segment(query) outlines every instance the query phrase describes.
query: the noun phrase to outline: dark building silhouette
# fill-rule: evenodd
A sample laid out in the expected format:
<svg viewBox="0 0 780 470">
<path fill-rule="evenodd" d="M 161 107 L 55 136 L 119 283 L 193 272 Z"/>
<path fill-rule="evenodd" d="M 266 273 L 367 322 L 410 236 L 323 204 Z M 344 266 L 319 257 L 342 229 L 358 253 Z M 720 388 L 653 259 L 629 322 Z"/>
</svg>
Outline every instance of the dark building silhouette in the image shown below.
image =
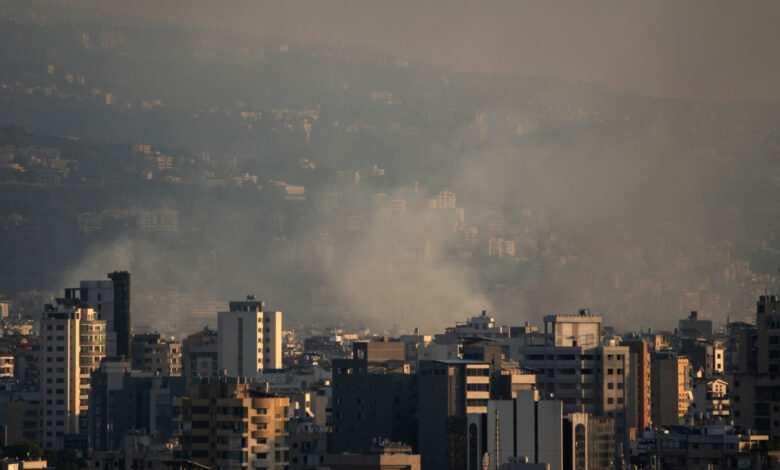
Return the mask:
<svg viewBox="0 0 780 470">
<path fill-rule="evenodd" d="M 342 452 L 367 453 L 378 440 L 386 439 L 407 444 L 417 449 L 417 394 L 416 377 L 409 373 L 409 367 L 403 363 L 404 351 L 403 342 L 384 342 L 354 343 L 352 359 L 333 360 L 333 408 L 332 412 L 333 430 L 329 438 L 329 452 L 337 454 Z"/>
<path fill-rule="evenodd" d="M 122 356 L 130 356 L 131 332 L 131 276 L 129 272 L 125 271 L 116 271 L 107 275 L 112 282 L 114 294 L 113 298 L 114 306 L 114 330 L 117 340 L 116 344 L 117 348 L 116 354 Z"/>
<path fill-rule="evenodd" d="M 463 360 L 443 361 L 427 361 L 420 361 L 418 374 L 419 406 L 419 423 L 418 434 L 422 468 L 429 469 L 453 470 L 467 468 L 467 415 L 471 413 L 486 413 L 488 400 L 490 395 L 490 365 L 483 362 Z"/>
<path fill-rule="evenodd" d="M 752 429 L 760 433 L 769 435 L 771 440 L 780 438 L 780 298 L 776 295 L 761 295 L 756 304 L 756 327 L 740 329 L 740 372 L 734 375 L 732 385 L 733 389 L 734 421 L 737 426 L 747 429 Z"/>
<path fill-rule="evenodd" d="M 107 274 L 109 280 L 99 280 L 81 281 L 79 287 L 65 289 L 65 299 L 77 299 L 91 306 L 107 324 L 106 347 L 106 353 L 107 357 L 118 356 L 129 357 L 131 352 L 131 277 L 128 271 L 116 271 Z"/>
<path fill-rule="evenodd" d="M 186 395 L 185 379 L 181 377 L 167 377 L 148 372 L 131 371 L 129 361 L 115 360 L 106 360 L 92 375 L 93 384 L 89 399 L 89 435 L 91 448 L 101 451 L 116 451 L 122 448 L 124 436 L 129 432 L 141 432 L 163 441 L 172 436 L 175 429 L 172 411 L 173 398 Z"/>
</svg>

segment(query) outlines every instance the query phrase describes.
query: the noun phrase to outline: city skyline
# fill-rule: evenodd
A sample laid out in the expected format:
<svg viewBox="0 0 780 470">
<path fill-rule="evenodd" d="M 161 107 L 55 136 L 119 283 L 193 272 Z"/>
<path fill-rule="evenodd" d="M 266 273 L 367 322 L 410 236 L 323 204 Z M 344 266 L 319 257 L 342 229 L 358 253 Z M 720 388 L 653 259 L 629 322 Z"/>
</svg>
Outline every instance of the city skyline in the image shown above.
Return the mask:
<svg viewBox="0 0 780 470">
<path fill-rule="evenodd" d="M 489 2 L 386 0 L 188 0 L 0 0 L 0 470 L 707 470 L 780 468 L 780 64 L 777 59 L 779 3 L 771 0 L 611 1 L 498 0 Z"/>
</svg>

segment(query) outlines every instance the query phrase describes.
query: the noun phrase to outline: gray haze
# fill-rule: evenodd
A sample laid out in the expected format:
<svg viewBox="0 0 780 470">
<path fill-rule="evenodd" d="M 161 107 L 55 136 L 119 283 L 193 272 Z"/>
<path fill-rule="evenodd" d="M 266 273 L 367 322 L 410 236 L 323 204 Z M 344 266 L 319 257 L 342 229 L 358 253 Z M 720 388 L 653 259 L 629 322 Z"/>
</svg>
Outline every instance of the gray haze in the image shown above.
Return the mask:
<svg viewBox="0 0 780 470">
<path fill-rule="evenodd" d="M 449 66 L 460 71 L 553 76 L 568 80 L 584 80 L 616 90 L 657 97 L 728 100 L 739 99 L 780 99 L 780 62 L 778 58 L 780 3 L 772 0 L 733 1 L 729 0 L 656 1 L 504 0 L 481 2 L 438 0 L 420 2 L 415 0 L 380 1 L 374 0 L 275 1 L 233 0 L 222 2 L 210 0 L 69 0 L 63 4 L 84 6 L 135 15 L 149 19 L 285 37 L 302 42 L 324 42 L 374 47 L 411 59 Z"/>
<path fill-rule="evenodd" d="M 0 48 L 0 119 L 37 134 L 0 128 L 0 149 L 12 148 L 27 171 L 0 173 L 0 256 L 10 260 L 0 274 L 0 294 L 45 287 L 53 292 L 122 268 L 133 272 L 135 324 L 180 333 L 195 331 L 233 300 L 252 292 L 286 314 L 288 324 L 370 326 L 382 329 L 434 331 L 487 309 L 505 324 L 537 323 L 543 315 L 589 307 L 620 328 L 668 327 L 693 308 L 715 321 L 747 315 L 757 292 L 773 286 L 780 255 L 780 110 L 776 53 L 775 3 L 671 2 L 324 2 L 66 2 L 103 7 L 127 17 L 3 0 L 1 38 L 12 46 Z M 109 212 L 175 210 L 178 222 L 173 230 L 146 230 L 129 217 L 108 215 L 94 231 L 81 223 Z M 59 184 L 47 185 L 54 163 L 39 175 L 41 158 L 25 160 L 26 147 L 59 147 L 70 171 Z M 444 189 L 456 193 L 456 208 L 429 207 Z M 284 193 L 287 183 L 305 188 L 305 199 Z M 497 253 L 495 245 L 511 241 L 511 253 Z"/>
</svg>

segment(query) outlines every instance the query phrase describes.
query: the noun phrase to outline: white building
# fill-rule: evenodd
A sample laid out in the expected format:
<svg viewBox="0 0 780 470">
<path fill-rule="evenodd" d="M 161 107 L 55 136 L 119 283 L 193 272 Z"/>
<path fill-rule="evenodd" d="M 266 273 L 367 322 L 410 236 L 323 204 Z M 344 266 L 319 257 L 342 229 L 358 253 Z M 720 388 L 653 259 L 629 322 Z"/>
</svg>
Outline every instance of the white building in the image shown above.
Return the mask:
<svg viewBox="0 0 780 470">
<path fill-rule="evenodd" d="M 229 303 L 229 312 L 218 312 L 218 366 L 220 371 L 224 371 L 228 376 L 241 377 L 257 377 L 266 369 L 282 369 L 282 312 L 263 312 L 265 302 L 256 300 L 253 296 L 248 296 L 246 301 L 235 301 Z"/>
<path fill-rule="evenodd" d="M 41 425 L 43 440 L 42 444 L 45 449 L 59 448 L 62 444 L 60 440 L 65 434 L 75 434 L 86 428 L 89 395 L 91 387 L 91 372 L 98 368 L 106 353 L 106 322 L 99 319 L 100 315 L 77 299 L 59 299 L 56 307 L 47 305 L 40 324 L 40 359 Z"/>
</svg>

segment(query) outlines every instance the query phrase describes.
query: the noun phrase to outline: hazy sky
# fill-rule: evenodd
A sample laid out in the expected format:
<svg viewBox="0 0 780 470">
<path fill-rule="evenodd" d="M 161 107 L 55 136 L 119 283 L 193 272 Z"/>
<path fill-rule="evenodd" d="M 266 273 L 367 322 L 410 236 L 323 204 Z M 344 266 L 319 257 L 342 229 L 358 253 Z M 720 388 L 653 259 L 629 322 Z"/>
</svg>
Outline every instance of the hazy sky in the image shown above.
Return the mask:
<svg viewBox="0 0 780 470">
<path fill-rule="evenodd" d="M 614 1 L 592 0 L 493 0 L 481 1 L 441 0 L 278 0 L 68 0 L 67 5 L 84 5 L 168 21 L 220 27 L 284 36 L 299 41 L 369 45 L 413 59 L 454 67 L 458 70 L 556 76 L 568 80 L 585 80 L 618 90 L 654 96 L 712 99 L 780 99 L 780 1 L 692 0 Z"/>
</svg>

